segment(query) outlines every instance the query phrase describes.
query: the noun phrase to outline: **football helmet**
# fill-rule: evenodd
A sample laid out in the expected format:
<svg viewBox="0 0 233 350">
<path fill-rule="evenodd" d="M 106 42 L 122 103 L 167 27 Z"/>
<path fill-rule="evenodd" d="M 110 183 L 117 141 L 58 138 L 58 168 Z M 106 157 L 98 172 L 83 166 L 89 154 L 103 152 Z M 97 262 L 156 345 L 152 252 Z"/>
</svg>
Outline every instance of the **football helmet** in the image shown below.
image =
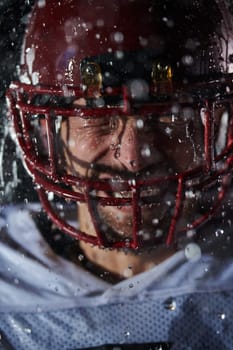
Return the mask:
<svg viewBox="0 0 233 350">
<path fill-rule="evenodd" d="M 221 204 L 231 180 L 233 143 L 232 132 L 232 109 L 233 31 L 230 11 L 223 0 L 210 5 L 206 0 L 191 1 L 151 0 L 47 0 L 37 2 L 32 12 L 24 39 L 19 70 L 19 81 L 12 82 L 7 95 L 9 114 L 12 119 L 18 143 L 22 150 L 25 164 L 34 181 L 43 206 L 54 223 L 63 231 L 73 237 L 101 247 L 137 249 L 145 245 L 174 244 L 182 234 L 192 235 L 199 226 L 209 220 Z M 98 154 L 90 160 L 89 155 L 103 140 L 103 133 L 113 135 L 117 122 L 123 125 L 116 142 L 111 140 L 102 153 L 111 152 L 115 165 L 126 144 L 123 137 L 129 117 L 136 120 L 131 136 L 138 133 L 139 150 L 142 166 L 133 169 L 134 157 L 128 158 L 128 163 L 132 165 L 123 171 L 112 165 L 100 162 L 104 154 Z M 81 229 L 64 215 L 63 209 L 66 202 L 71 206 L 85 206 L 96 234 Z M 125 233 L 111 227 L 111 218 L 105 222 L 103 212 L 107 207 L 110 212 L 118 209 L 118 218 L 123 211 L 130 213 L 131 233 Z M 95 127 L 106 128 L 91 148 L 91 142 L 95 138 L 88 128 L 93 123 Z M 182 167 L 170 164 L 169 159 L 184 158 L 191 157 Z M 82 124 L 87 136 L 79 136 L 79 127 L 75 124 L 75 132 L 70 125 L 71 121 Z M 78 156 L 86 146 L 87 158 Z M 87 145 L 81 143 L 86 138 L 90 141 Z M 150 141 L 156 135 L 159 141 Z M 62 136 L 62 124 L 66 125 Z M 160 225 L 164 218 L 167 224 Z M 145 224 L 150 227 L 148 234 Z M 71 142 L 77 152 L 73 152 Z"/>
</svg>

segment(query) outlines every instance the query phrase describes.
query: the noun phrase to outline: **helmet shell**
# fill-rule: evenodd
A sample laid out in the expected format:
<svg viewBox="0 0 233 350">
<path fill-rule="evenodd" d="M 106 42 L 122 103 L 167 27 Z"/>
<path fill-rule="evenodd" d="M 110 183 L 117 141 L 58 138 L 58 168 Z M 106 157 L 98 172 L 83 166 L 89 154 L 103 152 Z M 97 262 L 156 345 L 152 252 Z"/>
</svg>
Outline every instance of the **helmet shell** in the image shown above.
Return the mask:
<svg viewBox="0 0 233 350">
<path fill-rule="evenodd" d="M 58 1 L 46 1 L 46 5 L 41 7 L 39 1 L 35 6 L 25 38 L 23 48 L 21 64 L 21 81 L 27 82 L 34 85 L 38 83 L 45 85 L 56 86 L 66 83 L 75 86 L 80 85 L 80 65 L 82 60 L 89 56 L 95 56 L 107 53 L 141 49 L 147 47 L 155 47 L 159 51 L 162 44 L 156 34 L 156 24 L 154 20 L 152 7 L 150 1 L 136 0 L 138 1 L 122 0 L 115 0 L 111 1 L 105 0 L 90 1 L 85 0 L 56 2 Z"/>
<path fill-rule="evenodd" d="M 67 84 L 78 88 L 82 82 L 80 75 L 80 68 L 82 61 L 88 57 L 97 56 L 113 53 L 118 57 L 122 57 L 121 53 L 139 50 L 152 50 L 155 57 L 163 57 L 171 63 L 176 70 L 182 72 L 182 79 L 186 75 L 196 75 L 207 74 L 211 71 L 219 71 L 224 69 L 223 60 L 219 59 L 223 51 L 219 42 L 219 27 L 222 17 L 218 8 L 212 4 L 210 12 L 205 0 L 193 3 L 186 0 L 173 5 L 171 1 L 133 0 L 67 0 L 59 2 L 52 0 L 47 0 L 43 5 L 39 0 L 35 5 L 25 37 L 22 51 L 20 75 L 21 82 L 35 85 L 60 86 Z"/>
</svg>

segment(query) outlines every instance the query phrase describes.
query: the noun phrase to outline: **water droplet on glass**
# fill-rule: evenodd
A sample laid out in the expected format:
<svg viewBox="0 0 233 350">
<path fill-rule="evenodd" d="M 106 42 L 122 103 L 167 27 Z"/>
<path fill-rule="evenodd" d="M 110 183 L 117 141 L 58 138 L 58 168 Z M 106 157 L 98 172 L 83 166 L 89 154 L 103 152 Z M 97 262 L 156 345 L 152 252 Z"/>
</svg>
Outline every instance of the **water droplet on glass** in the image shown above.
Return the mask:
<svg viewBox="0 0 233 350">
<path fill-rule="evenodd" d="M 193 260 L 191 261 L 198 260 L 201 258 L 201 250 L 199 245 L 195 243 L 192 243 L 188 244 L 185 248 L 185 255 L 188 260 Z"/>
<path fill-rule="evenodd" d="M 24 328 L 24 332 L 28 334 L 31 334 L 32 332 L 30 328 Z"/>
<path fill-rule="evenodd" d="M 114 41 L 118 43 L 122 43 L 124 39 L 124 37 L 123 33 L 119 32 L 115 32 L 113 35 Z"/>
<path fill-rule="evenodd" d="M 40 306 L 37 306 L 36 310 L 38 313 L 42 312 L 42 310 Z"/>
<path fill-rule="evenodd" d="M 138 129 L 143 129 L 144 125 L 144 121 L 142 119 L 138 119 L 136 122 L 136 125 Z"/>
<path fill-rule="evenodd" d="M 147 98 L 148 97 L 149 89 L 148 83 L 145 80 L 141 79 L 135 79 L 131 81 L 129 85 L 129 90 L 132 98 L 142 100 Z"/>
<path fill-rule="evenodd" d="M 83 254 L 79 254 L 78 256 L 78 260 L 81 261 L 85 260 L 84 259 L 84 255 Z"/>
<path fill-rule="evenodd" d="M 120 156 L 120 148 L 117 148 L 114 155 L 116 157 L 114 158 L 119 158 Z"/>
<path fill-rule="evenodd" d="M 226 316 L 226 314 L 224 313 L 220 314 L 219 313 L 219 317 L 221 320 L 225 320 Z"/>
<path fill-rule="evenodd" d="M 153 226 L 154 225 L 157 225 L 159 223 L 159 219 L 158 218 L 154 218 L 152 221 Z"/>
<path fill-rule="evenodd" d="M 132 268 L 131 266 L 127 266 L 129 267 L 127 268 L 123 271 L 123 276 L 126 278 L 132 277 L 133 273 Z M 129 286 L 129 288 L 130 288 L 134 287 L 133 286 L 132 284 L 132 287 L 131 287 L 131 283 Z"/>
<path fill-rule="evenodd" d="M 123 59 L 124 55 L 124 52 L 119 50 L 118 49 L 115 53 L 115 57 L 118 59 Z"/>
<path fill-rule="evenodd" d="M 187 190 L 189 191 L 185 191 L 185 198 L 190 199 L 192 199 L 196 197 L 196 194 L 191 190 Z"/>
<path fill-rule="evenodd" d="M 187 66 L 188 66 L 192 65 L 194 61 L 192 56 L 190 55 L 186 55 L 182 57 L 182 63 Z"/>
<path fill-rule="evenodd" d="M 46 0 L 39 0 L 37 4 L 38 7 L 41 8 L 45 7 L 46 3 Z"/>
<path fill-rule="evenodd" d="M 131 331 L 127 330 L 124 332 L 125 337 L 129 337 L 130 336 L 130 332 Z"/>
<path fill-rule="evenodd" d="M 170 127 L 166 127 L 165 129 L 165 133 L 168 135 L 171 135 L 172 133 L 172 129 Z"/>
<path fill-rule="evenodd" d="M 131 160 L 130 162 L 129 160 L 129 163 L 131 167 L 135 167 L 137 163 L 136 162 L 135 160 Z"/>
<path fill-rule="evenodd" d="M 218 237 L 224 234 L 224 230 L 219 228 L 215 231 L 215 236 Z"/>
<path fill-rule="evenodd" d="M 162 20 L 166 23 L 167 27 L 172 28 L 174 25 L 174 21 L 173 20 L 166 17 L 163 17 Z"/>
<path fill-rule="evenodd" d="M 176 309 L 176 301 L 172 298 L 168 298 L 163 304 L 166 310 L 173 311 L 177 310 Z"/>
<path fill-rule="evenodd" d="M 186 234 L 188 238 L 192 238 L 196 233 L 196 230 L 192 229 L 190 229 L 186 232 L 188 233 Z"/>
<path fill-rule="evenodd" d="M 157 229 L 155 233 L 155 237 L 158 238 L 162 236 L 163 234 L 163 230 L 159 229 Z"/>
<path fill-rule="evenodd" d="M 52 192 L 48 192 L 48 199 L 49 201 L 53 201 L 54 199 L 54 193 Z"/>
<path fill-rule="evenodd" d="M 103 27 L 104 25 L 104 20 L 102 19 L 98 19 L 96 23 L 97 27 Z"/>
<path fill-rule="evenodd" d="M 141 155 L 144 157 L 150 157 L 151 155 L 151 151 L 149 145 L 144 145 L 141 151 Z"/>
</svg>

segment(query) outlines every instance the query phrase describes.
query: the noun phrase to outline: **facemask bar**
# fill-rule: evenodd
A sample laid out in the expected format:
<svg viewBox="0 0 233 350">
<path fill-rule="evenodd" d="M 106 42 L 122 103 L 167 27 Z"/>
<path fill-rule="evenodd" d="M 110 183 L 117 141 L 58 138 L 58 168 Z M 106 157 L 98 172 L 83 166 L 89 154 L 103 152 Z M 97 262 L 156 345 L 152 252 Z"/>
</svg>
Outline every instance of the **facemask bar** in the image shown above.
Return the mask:
<svg viewBox="0 0 233 350">
<path fill-rule="evenodd" d="M 222 177 L 221 183 L 216 201 L 208 212 L 192 222 L 188 228 L 184 227 L 179 233 L 198 227 L 212 216 L 221 204 L 230 183 L 233 161 L 232 151 L 233 143 L 232 98 L 231 94 L 220 102 L 229 105 L 229 125 L 227 135 L 227 144 L 221 154 L 214 156 L 214 124 L 213 107 L 216 100 L 206 99 L 203 112 L 204 136 L 204 144 L 205 164 L 179 174 L 146 180 L 123 181 L 120 185 L 123 190 L 132 192 L 132 198 L 96 197 L 95 199 L 101 206 L 115 206 L 130 205 L 132 209 L 133 223 L 132 238 L 109 242 L 99 228 L 99 224 L 93 212 L 92 203 L 93 199 L 91 195 L 93 190 L 113 191 L 107 180 L 95 180 L 68 175 L 59 175 L 54 144 L 54 116 L 68 117 L 81 112 L 83 117 L 92 115 L 96 117 L 111 114 L 126 115 L 132 111 L 132 105 L 126 88 L 123 89 L 123 104 L 111 107 L 107 106 L 90 109 L 84 108 L 62 108 L 58 105 L 53 107 L 31 105 L 32 97 L 37 94 L 47 94 L 64 97 L 64 90 L 53 88 L 49 89 L 34 87 L 18 83 L 12 83 L 7 95 L 10 116 L 13 120 L 18 142 L 25 156 L 26 165 L 38 186 L 37 190 L 41 201 L 46 211 L 55 224 L 63 231 L 75 238 L 99 246 L 117 248 L 125 247 L 135 249 L 141 247 L 144 243 L 139 236 L 141 224 L 141 217 L 140 196 L 142 189 L 152 187 L 161 183 L 172 181 L 177 183 L 177 189 L 173 215 L 164 243 L 171 245 L 177 237 L 176 227 L 182 211 L 184 194 L 186 190 L 195 187 L 194 183 L 197 179 L 197 186 L 202 187 L 215 182 L 217 178 Z M 96 231 L 96 237 L 92 236 L 73 227 L 57 215 L 48 199 L 47 191 L 53 192 L 60 197 L 78 202 L 86 203 Z M 29 118 L 37 114 L 43 114 L 45 119 L 48 147 L 48 161 L 45 165 L 37 156 L 31 139 Z M 136 108 L 143 113 L 148 113 L 155 110 L 159 113 L 161 108 L 160 104 L 148 104 Z M 83 92 L 76 89 L 69 89 L 68 95 L 76 98 L 83 97 Z M 83 192 L 75 191 L 63 186 L 77 185 L 83 188 Z M 218 170 L 217 163 L 223 163 Z"/>
</svg>

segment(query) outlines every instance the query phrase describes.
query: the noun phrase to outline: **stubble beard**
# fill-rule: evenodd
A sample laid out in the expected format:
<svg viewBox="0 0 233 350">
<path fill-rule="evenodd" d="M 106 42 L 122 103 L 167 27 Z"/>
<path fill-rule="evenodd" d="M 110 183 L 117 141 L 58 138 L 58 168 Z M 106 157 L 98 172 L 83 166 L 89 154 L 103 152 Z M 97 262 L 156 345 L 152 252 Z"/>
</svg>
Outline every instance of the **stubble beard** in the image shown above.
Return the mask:
<svg viewBox="0 0 233 350">
<path fill-rule="evenodd" d="M 133 216 L 133 208 L 132 208 L 126 212 L 122 209 L 111 207 L 99 207 L 98 210 L 101 222 L 104 223 L 102 228 L 105 232 L 106 236 L 112 240 L 132 239 L 133 235 L 134 227 L 134 220 L 138 220 Z M 166 233 L 170 224 L 170 218 L 168 214 L 168 208 L 160 204 L 156 204 L 146 207 L 142 207 L 141 218 L 141 222 L 138 233 L 141 239 L 144 241 L 158 240 L 158 238 L 162 238 Z"/>
</svg>

